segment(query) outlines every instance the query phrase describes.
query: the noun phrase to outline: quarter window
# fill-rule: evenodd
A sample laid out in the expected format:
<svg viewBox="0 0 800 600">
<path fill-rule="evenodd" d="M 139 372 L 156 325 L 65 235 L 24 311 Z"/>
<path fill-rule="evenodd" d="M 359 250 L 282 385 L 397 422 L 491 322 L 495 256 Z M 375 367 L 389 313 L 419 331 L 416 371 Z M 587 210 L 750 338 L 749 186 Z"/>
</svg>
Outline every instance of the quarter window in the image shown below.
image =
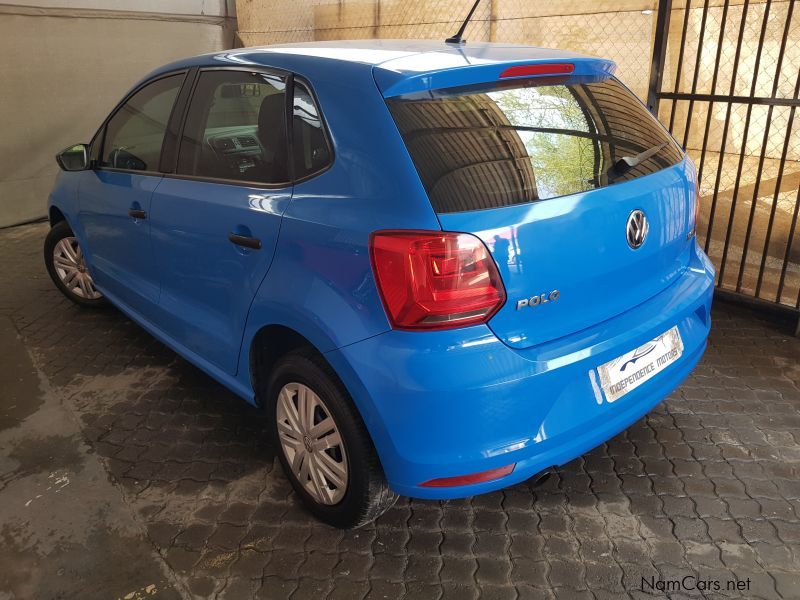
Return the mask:
<svg viewBox="0 0 800 600">
<path fill-rule="evenodd" d="M 179 150 L 178 173 L 202 177 L 269 184 L 288 182 L 286 126 L 286 79 L 276 74 L 218 70 L 202 72 L 192 98 Z"/>
<path fill-rule="evenodd" d="M 150 171 L 157 171 L 167 125 L 184 77 L 184 73 L 162 78 L 141 89 L 125 102 L 109 121 L 106 127 L 100 166 L 123 169 Z"/>
<path fill-rule="evenodd" d="M 294 90 L 293 115 L 293 145 L 295 177 L 300 178 L 306 177 L 322 170 L 327 167 L 331 159 L 331 154 L 320 113 L 308 88 L 301 82 L 295 81 Z"/>
</svg>

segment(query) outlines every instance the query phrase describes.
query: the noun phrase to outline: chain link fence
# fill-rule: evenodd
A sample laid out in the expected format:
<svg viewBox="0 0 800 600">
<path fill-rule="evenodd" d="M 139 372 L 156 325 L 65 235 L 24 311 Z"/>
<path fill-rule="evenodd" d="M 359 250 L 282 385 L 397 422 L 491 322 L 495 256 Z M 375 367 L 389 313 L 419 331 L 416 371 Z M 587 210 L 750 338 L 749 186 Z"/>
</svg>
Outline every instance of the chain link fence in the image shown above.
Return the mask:
<svg viewBox="0 0 800 600">
<path fill-rule="evenodd" d="M 503 42 L 544 46 L 611 58 L 617 62 L 619 77 L 642 98 L 646 98 L 655 23 L 655 0 L 625 0 L 614 2 L 598 2 L 554 0 L 548 3 L 519 0 L 482 0 L 465 34 L 466 40 Z M 245 46 L 317 40 L 378 38 L 427 39 L 444 39 L 455 33 L 471 7 L 474 0 L 377 0 L 373 1 L 325 0 L 240 0 L 237 4 L 240 41 Z"/>
</svg>

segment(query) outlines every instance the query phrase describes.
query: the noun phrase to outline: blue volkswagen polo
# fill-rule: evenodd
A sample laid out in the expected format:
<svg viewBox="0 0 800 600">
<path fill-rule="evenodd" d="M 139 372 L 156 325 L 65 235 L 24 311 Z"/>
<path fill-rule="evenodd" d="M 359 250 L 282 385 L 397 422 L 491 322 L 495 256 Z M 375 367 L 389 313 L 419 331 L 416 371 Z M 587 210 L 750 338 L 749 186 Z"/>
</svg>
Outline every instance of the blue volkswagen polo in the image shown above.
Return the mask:
<svg viewBox="0 0 800 600">
<path fill-rule="evenodd" d="M 114 109 L 89 144 L 72 145 L 57 157 L 62 170 L 50 198 L 44 258 L 55 285 L 78 305 L 111 303 L 157 338 L 268 415 L 276 451 L 299 497 L 317 517 L 337 527 L 356 527 L 378 517 L 400 495 L 443 500 L 476 495 L 533 478 L 600 445 L 646 414 L 693 370 L 707 345 L 714 271 L 696 241 L 697 197 L 695 168 L 669 134 L 617 78 L 611 61 L 533 47 L 410 41 L 359 41 L 239 49 L 175 62 L 148 74 Z"/>
</svg>

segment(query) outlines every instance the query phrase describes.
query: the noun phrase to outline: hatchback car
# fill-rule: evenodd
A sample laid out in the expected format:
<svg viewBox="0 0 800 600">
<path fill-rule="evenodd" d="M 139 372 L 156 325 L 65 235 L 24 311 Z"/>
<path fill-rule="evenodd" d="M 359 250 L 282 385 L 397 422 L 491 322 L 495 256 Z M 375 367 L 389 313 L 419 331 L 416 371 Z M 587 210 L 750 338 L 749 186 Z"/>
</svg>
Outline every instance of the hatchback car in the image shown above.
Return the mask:
<svg viewBox="0 0 800 600">
<path fill-rule="evenodd" d="M 114 109 L 89 144 L 72 145 L 57 157 L 62 169 L 50 199 L 45 261 L 57 288 L 79 305 L 113 304 L 165 344 L 270 416 L 270 434 L 291 484 L 316 517 L 339 527 L 357 527 L 380 515 L 399 495 L 444 500 L 488 492 L 536 477 L 603 443 L 646 414 L 690 373 L 707 347 L 714 271 L 695 239 L 697 196 L 694 166 L 671 136 L 617 78 L 611 61 L 533 47 L 410 41 L 358 41 L 238 49 L 175 62 L 147 75 Z"/>
</svg>

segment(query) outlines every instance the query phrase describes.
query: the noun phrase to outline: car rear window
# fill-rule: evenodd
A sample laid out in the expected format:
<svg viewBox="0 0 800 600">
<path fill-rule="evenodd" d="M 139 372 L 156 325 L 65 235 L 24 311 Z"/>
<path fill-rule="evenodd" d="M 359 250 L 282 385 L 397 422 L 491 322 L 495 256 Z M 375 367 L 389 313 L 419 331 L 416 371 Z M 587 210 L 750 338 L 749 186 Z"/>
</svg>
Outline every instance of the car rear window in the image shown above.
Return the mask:
<svg viewBox="0 0 800 600">
<path fill-rule="evenodd" d="M 468 211 L 514 205 L 578 193 L 630 180 L 662 170 L 679 162 L 684 154 L 667 132 L 630 91 L 614 78 L 598 81 L 543 79 L 520 80 L 421 93 L 388 99 L 387 103 L 436 212 L 445 213 Z"/>
</svg>

